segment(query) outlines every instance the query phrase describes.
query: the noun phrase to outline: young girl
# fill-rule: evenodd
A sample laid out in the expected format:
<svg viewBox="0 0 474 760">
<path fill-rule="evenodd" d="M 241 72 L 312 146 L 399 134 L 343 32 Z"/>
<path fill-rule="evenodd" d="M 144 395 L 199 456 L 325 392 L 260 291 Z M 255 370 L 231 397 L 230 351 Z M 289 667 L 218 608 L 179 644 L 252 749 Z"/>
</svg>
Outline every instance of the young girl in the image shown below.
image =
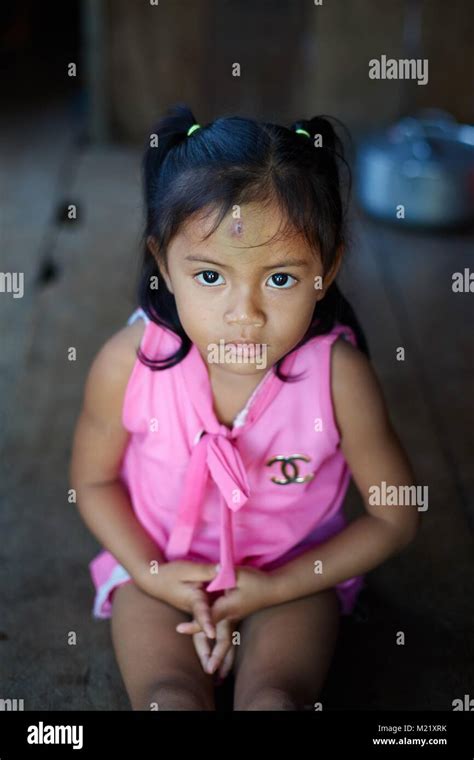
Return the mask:
<svg viewBox="0 0 474 760">
<path fill-rule="evenodd" d="M 301 710 L 317 700 L 329 668 L 338 633 L 339 615 L 352 612 L 366 573 L 406 547 L 417 531 L 420 513 L 411 507 L 370 503 L 369 488 L 383 482 L 397 486 L 414 484 L 412 469 L 393 429 L 357 318 L 334 282 L 344 253 L 343 213 L 339 174 L 342 146 L 330 122 L 321 116 L 286 127 L 235 117 L 200 126 L 186 105 L 173 107 L 154 129 L 143 160 L 146 222 L 139 308 L 98 353 L 90 369 L 74 440 L 70 474 L 82 518 L 104 548 L 89 565 L 96 590 L 94 617 L 111 619 L 112 643 L 133 709 L 215 710 L 214 687 L 234 668 L 234 710 Z M 352 474 L 367 512 L 347 525 L 341 509 Z"/>
</svg>

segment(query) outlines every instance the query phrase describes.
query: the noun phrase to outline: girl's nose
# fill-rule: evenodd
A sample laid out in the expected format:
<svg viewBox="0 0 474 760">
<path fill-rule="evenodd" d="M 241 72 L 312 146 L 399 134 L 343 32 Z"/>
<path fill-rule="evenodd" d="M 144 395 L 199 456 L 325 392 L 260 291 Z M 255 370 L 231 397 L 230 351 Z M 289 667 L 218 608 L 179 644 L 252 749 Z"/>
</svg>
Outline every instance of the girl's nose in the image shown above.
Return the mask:
<svg viewBox="0 0 474 760">
<path fill-rule="evenodd" d="M 264 315 L 257 301 L 250 293 L 244 294 L 242 293 L 227 311 L 225 317 L 228 324 L 260 327 L 264 325 L 265 321 Z"/>
</svg>

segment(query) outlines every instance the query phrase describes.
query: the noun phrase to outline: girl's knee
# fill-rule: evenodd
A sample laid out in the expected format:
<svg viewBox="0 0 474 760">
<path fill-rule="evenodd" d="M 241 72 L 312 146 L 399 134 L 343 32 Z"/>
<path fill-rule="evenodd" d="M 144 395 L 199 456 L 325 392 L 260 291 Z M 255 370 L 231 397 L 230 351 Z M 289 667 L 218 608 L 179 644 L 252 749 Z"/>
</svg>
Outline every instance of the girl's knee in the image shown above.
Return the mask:
<svg viewBox="0 0 474 760">
<path fill-rule="evenodd" d="M 190 678 L 178 675 L 159 678 L 148 691 L 146 695 L 131 700 L 133 710 L 148 710 L 152 711 L 163 710 L 184 710 L 207 711 L 214 710 L 215 706 L 210 695 Z"/>
<path fill-rule="evenodd" d="M 304 703 L 297 695 L 288 689 L 268 686 L 262 686 L 251 693 L 236 699 L 234 703 L 234 710 L 240 711 L 245 710 L 291 711 L 304 710 Z"/>
</svg>

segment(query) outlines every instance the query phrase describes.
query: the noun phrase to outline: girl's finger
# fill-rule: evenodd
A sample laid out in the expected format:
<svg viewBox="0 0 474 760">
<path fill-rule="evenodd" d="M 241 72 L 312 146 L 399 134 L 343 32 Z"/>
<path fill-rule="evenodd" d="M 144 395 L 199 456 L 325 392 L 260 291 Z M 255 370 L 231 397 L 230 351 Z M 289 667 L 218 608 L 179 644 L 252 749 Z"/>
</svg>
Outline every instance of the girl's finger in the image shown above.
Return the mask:
<svg viewBox="0 0 474 760">
<path fill-rule="evenodd" d="M 192 606 L 192 613 L 194 618 L 199 624 L 202 631 L 210 638 L 215 638 L 215 627 L 212 622 L 210 608 L 205 597 L 204 593 L 196 592 L 198 595 Z"/>
<path fill-rule="evenodd" d="M 236 611 L 235 606 L 240 601 L 234 589 L 231 590 L 227 590 L 225 595 L 221 595 L 213 604 L 211 610 L 212 621 L 217 625 L 220 622 L 226 619 L 229 619 L 236 616 Z"/>
<path fill-rule="evenodd" d="M 193 642 L 197 653 L 204 671 L 207 672 L 207 668 L 209 659 L 210 651 L 210 646 L 209 641 L 206 635 L 202 632 L 193 636 Z"/>
<path fill-rule="evenodd" d="M 221 665 L 219 669 L 218 675 L 221 680 L 225 679 L 232 667 L 234 661 L 234 657 L 235 653 L 234 645 L 231 644 L 228 651 L 225 656 Z"/>
<path fill-rule="evenodd" d="M 194 634 L 198 633 L 202 631 L 201 627 L 197 621 L 195 620 L 189 622 L 184 622 L 177 625 L 176 630 L 181 633 Z"/>
<path fill-rule="evenodd" d="M 215 579 L 220 569 L 220 565 L 211 563 L 199 563 L 183 560 L 181 562 L 183 569 L 183 575 L 185 575 L 187 580 L 202 582 L 209 582 Z"/>
<path fill-rule="evenodd" d="M 228 651 L 229 647 L 232 646 L 228 637 L 217 640 L 214 647 L 211 655 L 207 663 L 207 673 L 214 673 L 223 661 Z"/>
</svg>

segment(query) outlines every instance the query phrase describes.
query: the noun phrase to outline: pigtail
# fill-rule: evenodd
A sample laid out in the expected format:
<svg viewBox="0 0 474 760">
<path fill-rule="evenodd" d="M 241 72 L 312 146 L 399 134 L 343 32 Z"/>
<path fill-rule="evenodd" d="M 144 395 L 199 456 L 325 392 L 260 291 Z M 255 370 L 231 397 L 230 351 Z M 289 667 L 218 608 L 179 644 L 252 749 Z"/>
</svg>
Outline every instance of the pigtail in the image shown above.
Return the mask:
<svg viewBox="0 0 474 760">
<path fill-rule="evenodd" d="M 324 234 L 320 235 L 323 242 L 327 244 L 322 247 L 326 253 L 328 248 L 333 248 L 324 264 L 330 269 L 336 248 L 345 240 L 345 219 L 349 202 L 352 183 L 350 167 L 346 159 L 344 144 L 329 119 L 324 116 L 316 116 L 308 120 L 295 121 L 291 126 L 292 131 L 303 130 L 309 134 L 308 147 L 317 152 L 318 168 L 323 172 L 326 186 L 331 189 L 335 198 L 342 198 L 340 165 L 347 169 L 348 186 L 345 206 L 338 209 L 332 209 L 332 213 L 336 216 L 336 235 L 329 245 L 329 239 L 324 240 Z M 344 324 L 352 328 L 356 337 L 358 347 L 370 358 L 370 354 L 366 337 L 353 308 L 341 291 L 336 281 L 333 281 L 322 300 L 318 302 L 315 312 L 315 318 L 308 332 L 309 335 L 326 334 L 332 330 L 336 323 Z M 350 147 L 354 148 L 351 137 L 344 124 L 334 117 L 328 117 L 341 125 L 347 135 Z M 330 225 L 324 224 L 324 228 L 328 230 Z"/>
<path fill-rule="evenodd" d="M 315 150 L 319 151 L 321 163 L 325 164 L 328 170 L 329 177 L 332 177 L 337 187 L 338 192 L 342 195 L 340 166 L 345 166 L 348 184 L 346 194 L 346 203 L 344 207 L 344 215 L 347 211 L 352 187 L 352 180 L 350 167 L 346 157 L 347 149 L 330 121 L 336 121 L 344 131 L 352 155 L 354 151 L 354 144 L 349 131 L 345 125 L 335 117 L 319 115 L 307 120 L 301 120 L 294 122 L 291 126 L 291 130 L 303 129 L 309 133 L 311 144 Z M 317 139 L 321 135 L 321 146 Z"/>
<path fill-rule="evenodd" d="M 339 154 L 340 156 L 344 155 L 342 142 L 329 120 L 322 116 L 316 116 L 308 120 L 301 120 L 294 122 L 291 126 L 292 130 L 302 129 L 309 133 L 313 146 L 316 147 L 315 142 L 318 135 L 321 135 L 321 143 L 320 147 L 324 150 Z"/>
<path fill-rule="evenodd" d="M 148 247 L 147 239 L 153 230 L 153 218 L 159 205 L 159 197 L 158 186 L 160 177 L 166 169 L 165 164 L 171 150 L 185 141 L 189 128 L 197 122 L 191 110 L 186 104 L 179 103 L 167 109 L 167 113 L 152 126 L 143 154 L 142 163 L 143 190 L 145 201 L 146 219 L 142 242 L 143 255 L 142 276 L 139 285 L 139 301 L 143 310 L 152 321 L 171 330 L 181 338 L 181 347 L 173 357 L 151 363 L 139 349 L 137 354 L 143 363 L 154 368 L 165 369 L 181 361 L 190 349 L 190 342 L 180 322 L 174 297 L 168 290 L 159 270 L 157 262 Z M 155 230 L 155 236 L 161 250 L 164 244 L 159 230 Z M 154 291 L 150 287 L 150 282 L 158 282 L 158 286 Z"/>
<path fill-rule="evenodd" d="M 166 158 L 172 148 L 181 143 L 186 139 L 188 129 L 197 121 L 188 106 L 179 103 L 169 108 L 164 116 L 153 125 L 148 138 L 148 143 L 144 148 L 142 163 L 142 170 L 144 185 L 144 194 L 146 202 L 146 208 L 150 209 L 156 188 L 159 174 Z"/>
</svg>

